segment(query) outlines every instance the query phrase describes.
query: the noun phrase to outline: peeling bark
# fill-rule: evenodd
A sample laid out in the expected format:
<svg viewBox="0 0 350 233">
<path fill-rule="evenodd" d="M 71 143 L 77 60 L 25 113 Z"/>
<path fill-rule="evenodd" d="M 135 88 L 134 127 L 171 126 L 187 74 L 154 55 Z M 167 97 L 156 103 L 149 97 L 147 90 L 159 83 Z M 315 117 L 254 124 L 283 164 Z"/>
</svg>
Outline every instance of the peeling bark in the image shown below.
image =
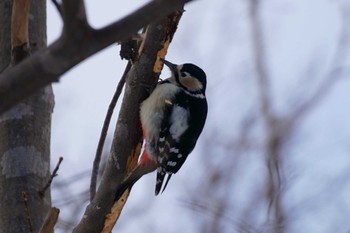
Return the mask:
<svg viewBox="0 0 350 233">
<path fill-rule="evenodd" d="M 133 65 L 130 70 L 127 77 L 124 97 L 116 127 L 110 153 L 100 186 L 94 198 L 87 208 L 82 219 L 78 225 L 74 230 L 75 233 L 92 232 L 107 232 L 112 229 L 120 214 L 127 199 L 129 190 L 126 191 L 119 200 L 115 201 L 115 196 L 120 188 L 120 184 L 130 171 L 136 167 L 139 154 L 141 149 L 142 137 L 139 115 L 139 105 L 149 94 L 151 88 L 157 83 L 162 65 L 160 58 L 164 58 L 169 45 L 176 30 L 177 26 L 183 11 L 178 11 L 172 14 L 164 20 L 160 22 L 154 23 L 148 26 L 144 40 L 139 51 L 139 58 Z"/>
</svg>

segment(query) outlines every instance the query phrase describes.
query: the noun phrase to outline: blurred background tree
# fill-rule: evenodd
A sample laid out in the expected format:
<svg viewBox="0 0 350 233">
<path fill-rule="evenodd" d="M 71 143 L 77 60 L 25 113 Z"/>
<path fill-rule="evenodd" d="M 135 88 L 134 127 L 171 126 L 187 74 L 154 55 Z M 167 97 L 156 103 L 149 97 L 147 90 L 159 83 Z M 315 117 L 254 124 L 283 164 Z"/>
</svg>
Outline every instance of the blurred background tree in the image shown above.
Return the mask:
<svg viewBox="0 0 350 233">
<path fill-rule="evenodd" d="M 113 232 L 277 232 L 305 232 L 320 233 L 349 231 L 348 217 L 350 213 L 348 171 L 350 162 L 348 145 L 350 134 L 350 128 L 347 123 L 350 113 L 348 106 L 350 83 L 349 78 L 349 41 L 350 5 L 347 0 L 335 0 L 286 1 L 264 0 L 217 1 L 201 0 L 187 5 L 177 33 L 169 50 L 167 59 L 176 63 L 192 62 L 204 68 L 208 77 L 209 114 L 207 124 L 196 148 L 182 169 L 174 178 L 164 194 L 156 198 L 153 196 L 154 174 L 146 175 L 135 185 L 119 221 Z M 88 186 L 92 163 L 103 119 L 111 97 L 125 65 L 118 57 L 119 48 L 112 46 L 67 74 L 61 83 L 54 86 L 57 102 L 53 118 L 53 130 L 52 161 L 63 155 L 65 160 L 53 185 L 53 204 L 61 209 L 61 215 L 56 228 L 58 232 L 68 232 L 77 224 L 89 200 Z M 146 2 L 134 1 L 123 3 L 103 4 L 86 1 L 89 20 L 95 28 L 124 15 Z M 49 3 L 48 34 L 50 42 L 60 34 L 59 17 Z M 106 143 L 104 157 L 105 162 L 112 139 L 109 134 L 109 143 Z M 161 77 L 168 76 L 166 70 Z M 112 126 L 117 121 L 113 117 Z"/>
<path fill-rule="evenodd" d="M 4 232 L 39 232 L 51 208 L 51 197 L 50 190 L 44 190 L 40 196 L 38 192 L 43 190 L 50 177 L 50 151 L 51 129 L 51 120 L 54 103 L 53 93 L 51 84 L 38 90 L 31 96 L 18 104 L 8 111 L 0 115 L 0 229 Z M 18 65 L 25 59 L 37 51 L 46 47 L 47 38 L 46 33 L 46 0 L 34 1 L 31 5 L 29 1 L 5 0 L 0 2 L 0 74 Z M 1 106 L 11 97 L 3 94 L 0 99 Z M 27 210 L 30 206 L 30 216 Z M 2 85 L 1 92 L 4 89 Z"/>
</svg>

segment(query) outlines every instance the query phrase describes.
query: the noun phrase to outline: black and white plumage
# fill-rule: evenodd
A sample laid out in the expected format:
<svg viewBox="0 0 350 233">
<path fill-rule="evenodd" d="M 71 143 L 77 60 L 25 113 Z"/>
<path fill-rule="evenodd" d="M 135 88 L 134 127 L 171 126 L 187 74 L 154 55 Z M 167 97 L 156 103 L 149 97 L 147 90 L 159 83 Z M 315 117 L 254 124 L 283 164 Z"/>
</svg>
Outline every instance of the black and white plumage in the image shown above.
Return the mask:
<svg viewBox="0 0 350 233">
<path fill-rule="evenodd" d="M 163 192 L 171 176 L 178 171 L 194 148 L 204 126 L 207 114 L 207 103 L 205 95 L 206 85 L 206 76 L 203 70 L 195 65 L 187 63 L 182 65 L 176 65 L 164 60 L 164 64 L 168 66 L 172 73 L 171 77 L 158 83 L 151 95 L 141 104 L 140 115 L 143 130 L 143 134 L 146 142 L 145 148 L 140 160 L 140 165 L 152 162 L 157 163 L 157 178 L 155 191 L 156 195 L 160 192 L 166 175 L 169 175 L 163 188 Z"/>
</svg>

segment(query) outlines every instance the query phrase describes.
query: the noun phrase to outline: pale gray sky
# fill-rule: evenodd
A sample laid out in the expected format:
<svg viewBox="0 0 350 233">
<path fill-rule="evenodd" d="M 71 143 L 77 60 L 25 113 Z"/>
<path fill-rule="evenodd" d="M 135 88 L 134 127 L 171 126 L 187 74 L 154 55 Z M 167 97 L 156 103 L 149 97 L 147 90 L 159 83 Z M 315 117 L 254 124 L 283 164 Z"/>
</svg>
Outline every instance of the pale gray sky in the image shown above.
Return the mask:
<svg viewBox="0 0 350 233">
<path fill-rule="evenodd" d="M 247 0 L 242 1 L 223 0 L 219 1 L 199 0 L 188 4 L 168 53 L 167 59 L 176 63 L 192 62 L 202 67 L 207 72 L 209 111 L 208 120 L 202 138 L 211 138 L 215 129 L 220 134 L 214 136 L 226 140 L 236 136 L 238 127 L 243 117 L 256 108 L 256 81 L 253 76 L 252 71 L 254 61 L 253 56 L 249 12 Z M 298 178 L 297 182 L 293 182 L 287 195 L 286 207 L 291 209 L 306 199 L 317 195 L 326 204 L 319 206 L 312 206 L 289 223 L 289 232 L 301 232 L 318 233 L 335 232 L 335 226 L 347 223 L 345 219 L 350 215 L 350 204 L 346 195 L 350 196 L 350 183 L 345 180 L 342 188 L 333 190 L 334 196 L 321 196 L 330 183 L 339 181 L 340 175 L 349 167 L 350 109 L 347 104 L 350 98 L 350 80 L 344 77 L 314 110 L 307 116 L 298 129 L 288 152 L 288 161 L 293 171 L 291 177 Z M 330 65 L 335 53 L 340 33 L 345 24 L 342 20 L 338 2 L 325 0 L 289 0 L 283 1 L 269 0 L 262 6 L 262 17 L 267 69 L 271 79 L 272 88 L 270 94 L 273 100 L 275 111 L 281 115 L 288 114 L 298 99 L 314 88 L 330 70 Z M 119 46 L 113 45 L 76 67 L 63 76 L 60 82 L 54 85 L 56 104 L 53 117 L 52 142 L 52 165 L 63 155 L 64 161 L 56 179 L 63 179 L 86 169 L 91 169 L 100 132 L 107 108 L 126 63 L 119 58 Z M 200 140 L 197 147 L 180 172 L 173 177 L 165 193 L 157 198 L 153 196 L 155 178 L 153 174 L 146 177 L 136 184 L 122 215 L 120 223 L 116 228 L 125 233 L 144 232 L 139 229 L 143 226 L 156 226 L 155 232 L 195 232 L 196 226 L 192 225 L 188 210 L 179 204 L 179 200 L 185 198 L 185 188 L 191 185 L 188 179 L 202 157 L 199 153 L 204 143 Z M 94 27 L 101 27 L 127 14 L 147 1 L 90 1 L 86 1 L 89 20 Z M 48 1 L 48 40 L 50 44 L 60 33 L 62 25 L 57 13 Z M 255 168 L 251 170 L 246 182 L 258 177 L 264 166 L 256 162 L 255 155 L 250 160 Z M 131 220 L 127 218 L 140 200 L 148 205 L 142 214 Z M 74 189 L 88 188 L 88 178 L 85 183 L 74 184 Z M 338 216 L 336 200 L 343 204 L 342 216 Z M 61 214 L 64 219 L 69 213 L 69 208 L 63 208 Z M 117 109 L 110 129 L 114 128 L 116 118 L 118 114 Z M 53 191 L 54 204 L 60 193 Z M 343 66 L 349 65 L 349 56 L 346 56 Z M 258 141 L 261 128 L 255 129 Z M 227 228 L 226 232 L 236 232 Z M 242 203 L 245 197 L 243 188 Z M 204 175 L 197 170 L 197 175 Z"/>
</svg>

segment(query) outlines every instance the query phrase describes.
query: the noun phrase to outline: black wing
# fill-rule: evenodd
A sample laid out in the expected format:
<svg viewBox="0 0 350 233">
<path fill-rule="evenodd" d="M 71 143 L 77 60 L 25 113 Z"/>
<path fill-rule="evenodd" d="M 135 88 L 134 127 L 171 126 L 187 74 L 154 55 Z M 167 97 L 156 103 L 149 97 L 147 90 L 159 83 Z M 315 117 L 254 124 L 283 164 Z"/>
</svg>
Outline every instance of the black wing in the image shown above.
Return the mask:
<svg viewBox="0 0 350 233">
<path fill-rule="evenodd" d="M 169 100 L 164 113 L 165 114 L 158 140 L 158 160 L 159 166 L 157 172 L 156 190 L 155 191 L 156 195 L 160 192 L 165 176 L 168 175 L 167 181 L 164 186 L 163 191 L 166 187 L 171 175 L 177 172 L 181 167 L 189 154 L 195 147 L 197 140 L 203 129 L 207 114 L 207 104 L 206 100 L 188 96 L 183 92 L 179 92 L 173 100 Z"/>
</svg>

